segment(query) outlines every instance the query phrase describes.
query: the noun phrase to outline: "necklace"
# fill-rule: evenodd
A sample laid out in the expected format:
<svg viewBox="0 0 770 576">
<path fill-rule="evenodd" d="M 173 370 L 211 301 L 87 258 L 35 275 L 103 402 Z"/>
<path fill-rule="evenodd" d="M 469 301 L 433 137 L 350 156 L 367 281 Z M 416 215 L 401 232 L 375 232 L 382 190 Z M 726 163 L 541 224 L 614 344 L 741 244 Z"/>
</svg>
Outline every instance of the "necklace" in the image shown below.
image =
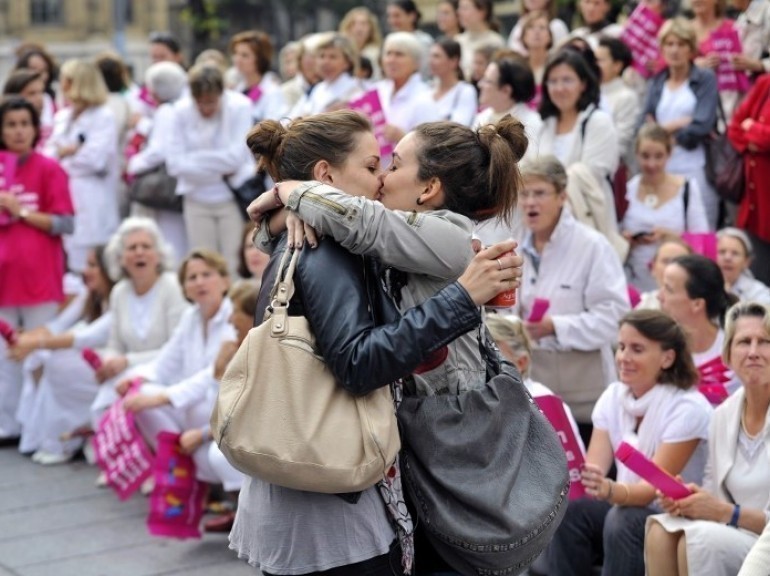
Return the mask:
<svg viewBox="0 0 770 576">
<path fill-rule="evenodd" d="M 658 196 L 655 193 L 645 194 L 643 201 L 644 205 L 650 209 L 654 209 L 658 206 L 659 200 Z"/>
<path fill-rule="evenodd" d="M 639 186 L 642 197 L 642 201 L 645 206 L 651 209 L 655 209 L 658 207 L 660 200 L 659 196 L 655 187 L 648 184 L 644 184 L 640 182 Z"/>
<path fill-rule="evenodd" d="M 740 420 L 741 426 L 746 437 L 750 440 L 754 441 L 758 439 L 761 434 L 761 431 L 753 436 L 748 432 L 745 420 L 745 411 L 742 411 Z"/>
</svg>

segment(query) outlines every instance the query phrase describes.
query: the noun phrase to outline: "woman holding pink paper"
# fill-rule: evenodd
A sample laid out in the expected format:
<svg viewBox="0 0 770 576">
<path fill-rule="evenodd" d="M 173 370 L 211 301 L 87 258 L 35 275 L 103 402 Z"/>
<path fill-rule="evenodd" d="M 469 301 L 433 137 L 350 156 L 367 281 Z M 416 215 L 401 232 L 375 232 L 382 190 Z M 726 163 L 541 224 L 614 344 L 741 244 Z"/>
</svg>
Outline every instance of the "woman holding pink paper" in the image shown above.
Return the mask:
<svg viewBox="0 0 770 576">
<path fill-rule="evenodd" d="M 723 352 L 725 362 L 738 374 L 744 386 L 715 411 L 709 434 L 708 472 L 701 487 L 695 483 L 687 486 L 694 494 L 676 501 L 662 497 L 660 503 L 667 514 L 654 516 L 646 521 L 645 560 L 649 574 L 683 576 L 690 574 L 717 576 L 729 576 L 738 573 L 743 560 L 770 520 L 770 375 L 770 311 L 766 306 L 752 302 L 737 304 L 728 311 Z"/>
<path fill-rule="evenodd" d="M 687 348 L 686 335 L 671 318 L 659 311 L 641 310 L 631 312 L 621 319 L 616 357 L 619 379 L 606 390 L 597 403 L 592 416 L 594 428 L 581 476 L 583 485 L 590 498 L 570 501 L 566 515 L 549 549 L 549 574 L 564 576 L 593 574 L 594 557 L 603 555 L 602 575 L 644 576 L 645 571 L 643 560 L 645 518 L 655 513 L 655 489 L 613 455 L 622 442 L 628 442 L 670 474 L 679 474 L 692 481 L 702 478 L 706 460 L 708 429 L 711 413 L 710 404 L 693 388 L 698 376 Z M 608 478 L 607 474 L 613 463 L 617 466 L 617 481 Z"/>
</svg>

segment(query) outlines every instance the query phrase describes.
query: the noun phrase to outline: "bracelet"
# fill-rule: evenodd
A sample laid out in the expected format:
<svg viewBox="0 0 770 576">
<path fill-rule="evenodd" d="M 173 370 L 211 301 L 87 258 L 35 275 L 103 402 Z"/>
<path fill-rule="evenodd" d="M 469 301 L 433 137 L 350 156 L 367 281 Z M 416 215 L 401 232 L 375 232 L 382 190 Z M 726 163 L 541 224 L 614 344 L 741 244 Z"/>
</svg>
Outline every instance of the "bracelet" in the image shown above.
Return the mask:
<svg viewBox="0 0 770 576">
<path fill-rule="evenodd" d="M 625 498 L 620 502 L 615 503 L 620 506 L 626 505 L 630 497 L 630 489 L 628 485 L 624 483 L 618 483 L 618 486 L 622 486 L 624 488 L 625 492 Z"/>
<path fill-rule="evenodd" d="M 281 207 L 285 205 L 284 204 L 280 197 L 280 196 L 277 184 L 273 189 L 273 193 L 276 204 L 277 207 Z"/>
<path fill-rule="evenodd" d="M 612 498 L 613 492 L 614 482 L 612 479 L 608 479 L 608 483 L 609 487 L 608 492 L 606 498 L 604 498 L 605 501 L 610 502 Z"/>
<path fill-rule="evenodd" d="M 737 503 L 734 507 L 731 519 L 730 520 L 727 525 L 737 528 L 740 515 L 741 506 Z"/>
</svg>

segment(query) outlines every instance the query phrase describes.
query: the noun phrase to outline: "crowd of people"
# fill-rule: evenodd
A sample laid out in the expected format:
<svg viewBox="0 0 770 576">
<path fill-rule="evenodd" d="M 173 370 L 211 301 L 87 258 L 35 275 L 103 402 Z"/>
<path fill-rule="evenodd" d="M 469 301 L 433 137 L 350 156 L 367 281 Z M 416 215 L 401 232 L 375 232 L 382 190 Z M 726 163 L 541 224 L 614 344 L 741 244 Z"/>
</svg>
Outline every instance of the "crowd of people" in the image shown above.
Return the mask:
<svg viewBox="0 0 770 576">
<path fill-rule="evenodd" d="M 770 159 L 770 0 L 692 0 L 689 4 L 643 0 L 620 16 L 608 0 L 578 0 L 574 21 L 557 18 L 555 0 L 526 0 L 510 35 L 503 37 L 491 0 L 440 0 L 437 5 L 438 38 L 420 29 L 420 13 L 412 0 L 389 0 L 384 35 L 377 16 L 362 6 L 348 12 L 337 30 L 316 32 L 277 49 L 263 31 L 243 31 L 230 38 L 227 53 L 206 49 L 188 64 L 178 41 L 168 33 L 153 33 L 147 41 L 151 64 L 139 79 L 116 53 L 58 63 L 43 44 L 23 43 L 0 100 L 0 368 L 0 446 L 14 446 L 42 466 L 62 464 L 90 451 L 88 438 L 108 408 L 121 398 L 153 452 L 159 431 L 179 432 L 182 450 L 193 456 L 200 481 L 221 486 L 228 513 L 206 522 L 210 531 L 230 531 L 230 547 L 265 574 L 454 574 L 409 515 L 398 476 L 363 492 L 355 504 L 335 496 L 295 491 L 240 473 L 221 453 L 208 426 L 221 378 L 249 330 L 264 312 L 283 252 L 304 246 L 293 302 L 313 326 L 322 355 L 344 389 L 359 395 L 403 378 L 409 394 L 459 394 L 487 378 L 476 329 L 485 324 L 505 358 L 517 367 L 531 396 L 560 396 L 585 464 L 575 479 L 587 496 L 570 501 L 564 521 L 532 571 L 553 576 L 604 574 L 765 574 L 770 512 L 770 208 L 763 178 Z M 654 463 L 686 484 L 690 496 L 673 501 L 614 456 L 622 442 L 630 442 Z M 728 194 L 715 171 L 715 146 L 729 147 L 744 170 Z M 485 302 L 510 285 L 518 289 L 513 307 L 484 309 Z M 654 25 L 644 54 L 636 43 L 640 14 Z M 367 98 L 380 106 L 367 118 L 356 103 Z M 103 362 L 94 370 L 82 354 L 95 349 Z"/>
</svg>

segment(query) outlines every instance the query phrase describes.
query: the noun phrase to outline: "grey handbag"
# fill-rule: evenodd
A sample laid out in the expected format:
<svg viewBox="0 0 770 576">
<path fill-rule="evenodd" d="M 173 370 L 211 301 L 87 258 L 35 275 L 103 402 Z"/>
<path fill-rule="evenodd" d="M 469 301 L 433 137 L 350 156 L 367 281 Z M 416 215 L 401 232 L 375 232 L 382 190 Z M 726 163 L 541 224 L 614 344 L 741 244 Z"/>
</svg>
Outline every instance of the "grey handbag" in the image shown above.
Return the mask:
<svg viewBox="0 0 770 576">
<path fill-rule="evenodd" d="M 157 167 L 144 173 L 137 175 L 129 187 L 129 200 L 150 208 L 178 212 L 183 212 L 183 203 L 182 196 L 176 194 L 176 178 L 169 176 L 164 163 Z"/>
<path fill-rule="evenodd" d="M 567 507 L 569 481 L 565 453 L 553 428 L 534 403 L 515 368 L 501 360 L 488 336 L 481 352 L 487 357 L 488 375 L 486 386 L 456 395 L 404 396 L 398 412 L 402 441 L 402 471 L 406 486 L 427 535 L 439 555 L 456 570 L 466 576 L 522 574 L 546 547 L 562 519 Z"/>
</svg>

